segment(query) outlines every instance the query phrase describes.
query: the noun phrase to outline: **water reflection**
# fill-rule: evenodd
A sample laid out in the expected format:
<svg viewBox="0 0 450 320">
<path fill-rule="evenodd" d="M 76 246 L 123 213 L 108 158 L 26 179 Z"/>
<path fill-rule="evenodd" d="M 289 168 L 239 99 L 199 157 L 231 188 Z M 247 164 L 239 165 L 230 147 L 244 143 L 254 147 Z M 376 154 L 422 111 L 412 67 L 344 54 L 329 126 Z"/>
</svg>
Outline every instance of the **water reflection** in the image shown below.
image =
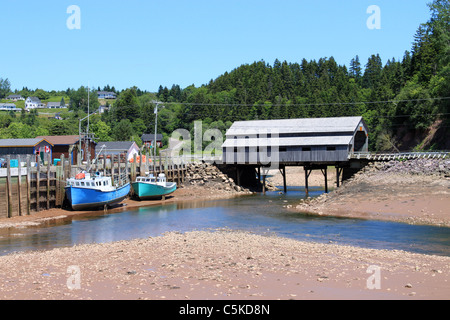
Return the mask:
<svg viewBox="0 0 450 320">
<path fill-rule="evenodd" d="M 50 249 L 56 247 L 87 243 L 100 243 L 157 236 L 169 231 L 185 231 L 224 228 L 244 230 L 262 234 L 272 234 L 302 240 L 339 243 L 372 248 L 395 249 L 450 256 L 450 228 L 443 228 L 428 226 L 418 226 L 396 223 L 352 219 L 310 216 L 286 210 L 283 206 L 297 203 L 300 198 L 305 196 L 302 189 L 291 188 L 287 194 L 273 192 L 263 195 L 248 196 L 226 200 L 187 202 L 157 206 L 143 207 L 118 213 L 108 214 L 97 212 L 91 215 L 77 218 L 69 222 L 65 221 L 59 225 L 32 229 L 14 230 L 15 234 L 5 235 L 0 239 L 0 255 L 16 251 Z M 321 189 L 315 189 L 310 194 L 321 195 Z"/>
</svg>

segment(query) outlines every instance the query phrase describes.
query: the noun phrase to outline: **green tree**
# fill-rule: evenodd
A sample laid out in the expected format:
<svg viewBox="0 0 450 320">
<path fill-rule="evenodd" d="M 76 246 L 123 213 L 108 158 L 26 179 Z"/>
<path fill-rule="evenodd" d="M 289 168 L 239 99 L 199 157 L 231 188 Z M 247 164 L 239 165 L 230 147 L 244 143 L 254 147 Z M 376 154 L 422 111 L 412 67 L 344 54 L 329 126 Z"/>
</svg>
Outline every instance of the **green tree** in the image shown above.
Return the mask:
<svg viewBox="0 0 450 320">
<path fill-rule="evenodd" d="M 34 92 L 34 96 L 35 96 L 41 100 L 45 100 L 49 99 L 50 95 L 50 94 L 42 89 L 38 89 Z"/>
<path fill-rule="evenodd" d="M 362 70 L 360 60 L 358 55 L 356 55 L 356 57 L 352 59 L 351 59 L 349 72 L 351 77 L 356 79 L 356 83 L 360 84 L 360 82 L 362 75 Z"/>
<path fill-rule="evenodd" d="M 380 79 L 381 74 L 383 65 L 380 57 L 378 53 L 377 55 L 371 55 L 365 67 L 365 69 L 363 77 L 363 85 L 365 88 L 369 88 L 373 89 L 377 86 Z"/>
<path fill-rule="evenodd" d="M 92 132 L 94 132 L 95 136 L 98 140 L 99 141 L 111 141 L 111 128 L 104 122 L 100 120 L 95 123 L 92 124 L 91 127 Z"/>
<path fill-rule="evenodd" d="M 139 117 L 139 101 L 137 95 L 137 90 L 136 86 L 131 88 L 127 89 L 120 94 L 114 104 L 112 109 L 114 114 L 115 121 L 120 121 L 123 119 L 127 119 L 133 121 Z"/>
<path fill-rule="evenodd" d="M 128 119 L 123 119 L 115 125 L 112 130 L 112 136 L 114 140 L 119 141 L 131 141 L 131 137 L 135 134 L 134 133 L 131 121 Z"/>
<path fill-rule="evenodd" d="M 12 122 L 8 127 L 7 134 L 7 138 L 14 139 L 30 138 L 34 138 L 33 136 L 33 132 L 32 128 L 28 125 L 24 124 L 20 122 Z"/>
<path fill-rule="evenodd" d="M 3 99 L 10 91 L 10 83 L 8 79 L 6 79 L 0 78 L 0 99 Z"/>
<path fill-rule="evenodd" d="M 71 90 L 68 95 L 69 95 L 70 101 L 69 109 L 76 111 L 80 110 L 86 113 L 88 112 L 88 102 L 89 104 L 89 112 L 91 113 L 99 108 L 99 104 L 98 97 L 96 91 L 89 90 L 89 100 L 88 97 L 88 87 L 81 86 L 78 90 Z"/>
</svg>

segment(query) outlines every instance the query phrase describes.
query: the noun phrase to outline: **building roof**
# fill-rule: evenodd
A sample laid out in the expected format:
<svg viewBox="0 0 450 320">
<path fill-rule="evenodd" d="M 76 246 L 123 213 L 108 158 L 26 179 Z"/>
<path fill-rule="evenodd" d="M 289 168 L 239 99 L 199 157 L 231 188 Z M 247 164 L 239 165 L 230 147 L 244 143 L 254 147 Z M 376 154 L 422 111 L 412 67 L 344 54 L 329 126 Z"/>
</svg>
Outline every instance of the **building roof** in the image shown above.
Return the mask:
<svg viewBox="0 0 450 320">
<path fill-rule="evenodd" d="M 67 135 L 63 136 L 39 136 L 36 138 L 40 139 L 44 139 L 54 145 L 71 145 L 76 144 L 79 140 L 79 135 Z"/>
<path fill-rule="evenodd" d="M 144 141 L 153 141 L 154 139 L 155 134 L 144 134 L 141 136 L 141 140 Z M 163 139 L 163 135 L 162 134 L 158 134 L 156 135 L 157 139 L 157 140 L 161 141 Z"/>
<path fill-rule="evenodd" d="M 16 98 L 24 98 L 20 95 L 15 94 L 7 96 L 7 99 Z"/>
<path fill-rule="evenodd" d="M 53 146 L 53 144 L 47 140 L 43 138 L 31 138 L 29 139 L 0 139 L 0 147 L 33 147 L 37 145 L 43 141 L 47 142 Z"/>
<path fill-rule="evenodd" d="M 111 141 L 107 142 L 98 142 L 95 149 L 96 153 L 100 152 L 100 151 L 104 144 L 106 149 L 106 153 L 107 153 L 128 152 L 133 145 L 133 144 L 137 144 L 133 141 Z M 137 145 L 136 146 L 138 149 Z"/>
<path fill-rule="evenodd" d="M 363 117 L 340 117 L 338 118 L 313 118 L 293 119 L 271 120 L 238 121 L 233 123 L 233 124 L 227 132 L 225 136 L 238 136 L 256 134 L 279 133 L 277 134 L 312 133 L 353 133 L 361 122 Z"/>
<path fill-rule="evenodd" d="M 97 94 L 100 95 L 100 94 L 107 95 L 115 95 L 117 94 L 113 92 L 103 91 L 97 91 Z"/>
<path fill-rule="evenodd" d="M 59 102 L 48 102 L 47 105 L 47 107 L 53 106 L 57 106 L 57 107 L 61 106 L 61 103 Z"/>
<path fill-rule="evenodd" d="M 362 125 L 367 133 L 367 128 L 362 117 L 336 117 L 334 118 L 314 118 L 271 120 L 241 121 L 235 122 L 226 133 L 226 140 L 222 145 L 223 148 L 244 147 L 258 147 L 277 146 L 281 147 L 290 146 L 331 146 L 348 145 L 352 144 L 354 133 L 359 130 Z"/>
<path fill-rule="evenodd" d="M 33 102 L 37 103 L 41 103 L 41 100 L 39 98 L 35 97 L 28 97 L 28 99 L 29 99 Z"/>
</svg>

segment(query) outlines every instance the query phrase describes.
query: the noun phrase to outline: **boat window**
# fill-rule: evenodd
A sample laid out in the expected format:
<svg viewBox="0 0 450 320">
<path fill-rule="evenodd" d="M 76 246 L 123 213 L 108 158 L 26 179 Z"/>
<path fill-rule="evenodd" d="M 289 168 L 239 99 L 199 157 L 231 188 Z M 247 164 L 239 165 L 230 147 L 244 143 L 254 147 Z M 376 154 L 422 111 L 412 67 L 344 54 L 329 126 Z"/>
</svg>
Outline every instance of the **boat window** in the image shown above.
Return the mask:
<svg viewBox="0 0 450 320">
<path fill-rule="evenodd" d="M 83 186 L 84 186 L 84 182 L 81 182 L 80 185 Z"/>
<path fill-rule="evenodd" d="M 79 186 L 79 182 L 74 183 L 77 185 L 75 186 Z"/>
</svg>

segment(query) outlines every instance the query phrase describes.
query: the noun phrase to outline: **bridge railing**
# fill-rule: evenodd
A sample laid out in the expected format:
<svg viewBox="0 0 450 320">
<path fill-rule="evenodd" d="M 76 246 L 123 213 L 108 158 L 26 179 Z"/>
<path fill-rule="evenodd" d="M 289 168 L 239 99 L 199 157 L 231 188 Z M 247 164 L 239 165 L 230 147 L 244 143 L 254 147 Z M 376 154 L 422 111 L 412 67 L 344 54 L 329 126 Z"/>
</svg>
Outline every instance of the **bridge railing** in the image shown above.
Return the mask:
<svg viewBox="0 0 450 320">
<path fill-rule="evenodd" d="M 435 152 L 410 152 L 388 153 L 361 152 L 354 152 L 349 154 L 349 159 L 364 159 L 374 161 L 379 161 L 402 160 L 425 159 L 443 159 L 450 158 L 450 152 L 442 151 Z"/>
</svg>

